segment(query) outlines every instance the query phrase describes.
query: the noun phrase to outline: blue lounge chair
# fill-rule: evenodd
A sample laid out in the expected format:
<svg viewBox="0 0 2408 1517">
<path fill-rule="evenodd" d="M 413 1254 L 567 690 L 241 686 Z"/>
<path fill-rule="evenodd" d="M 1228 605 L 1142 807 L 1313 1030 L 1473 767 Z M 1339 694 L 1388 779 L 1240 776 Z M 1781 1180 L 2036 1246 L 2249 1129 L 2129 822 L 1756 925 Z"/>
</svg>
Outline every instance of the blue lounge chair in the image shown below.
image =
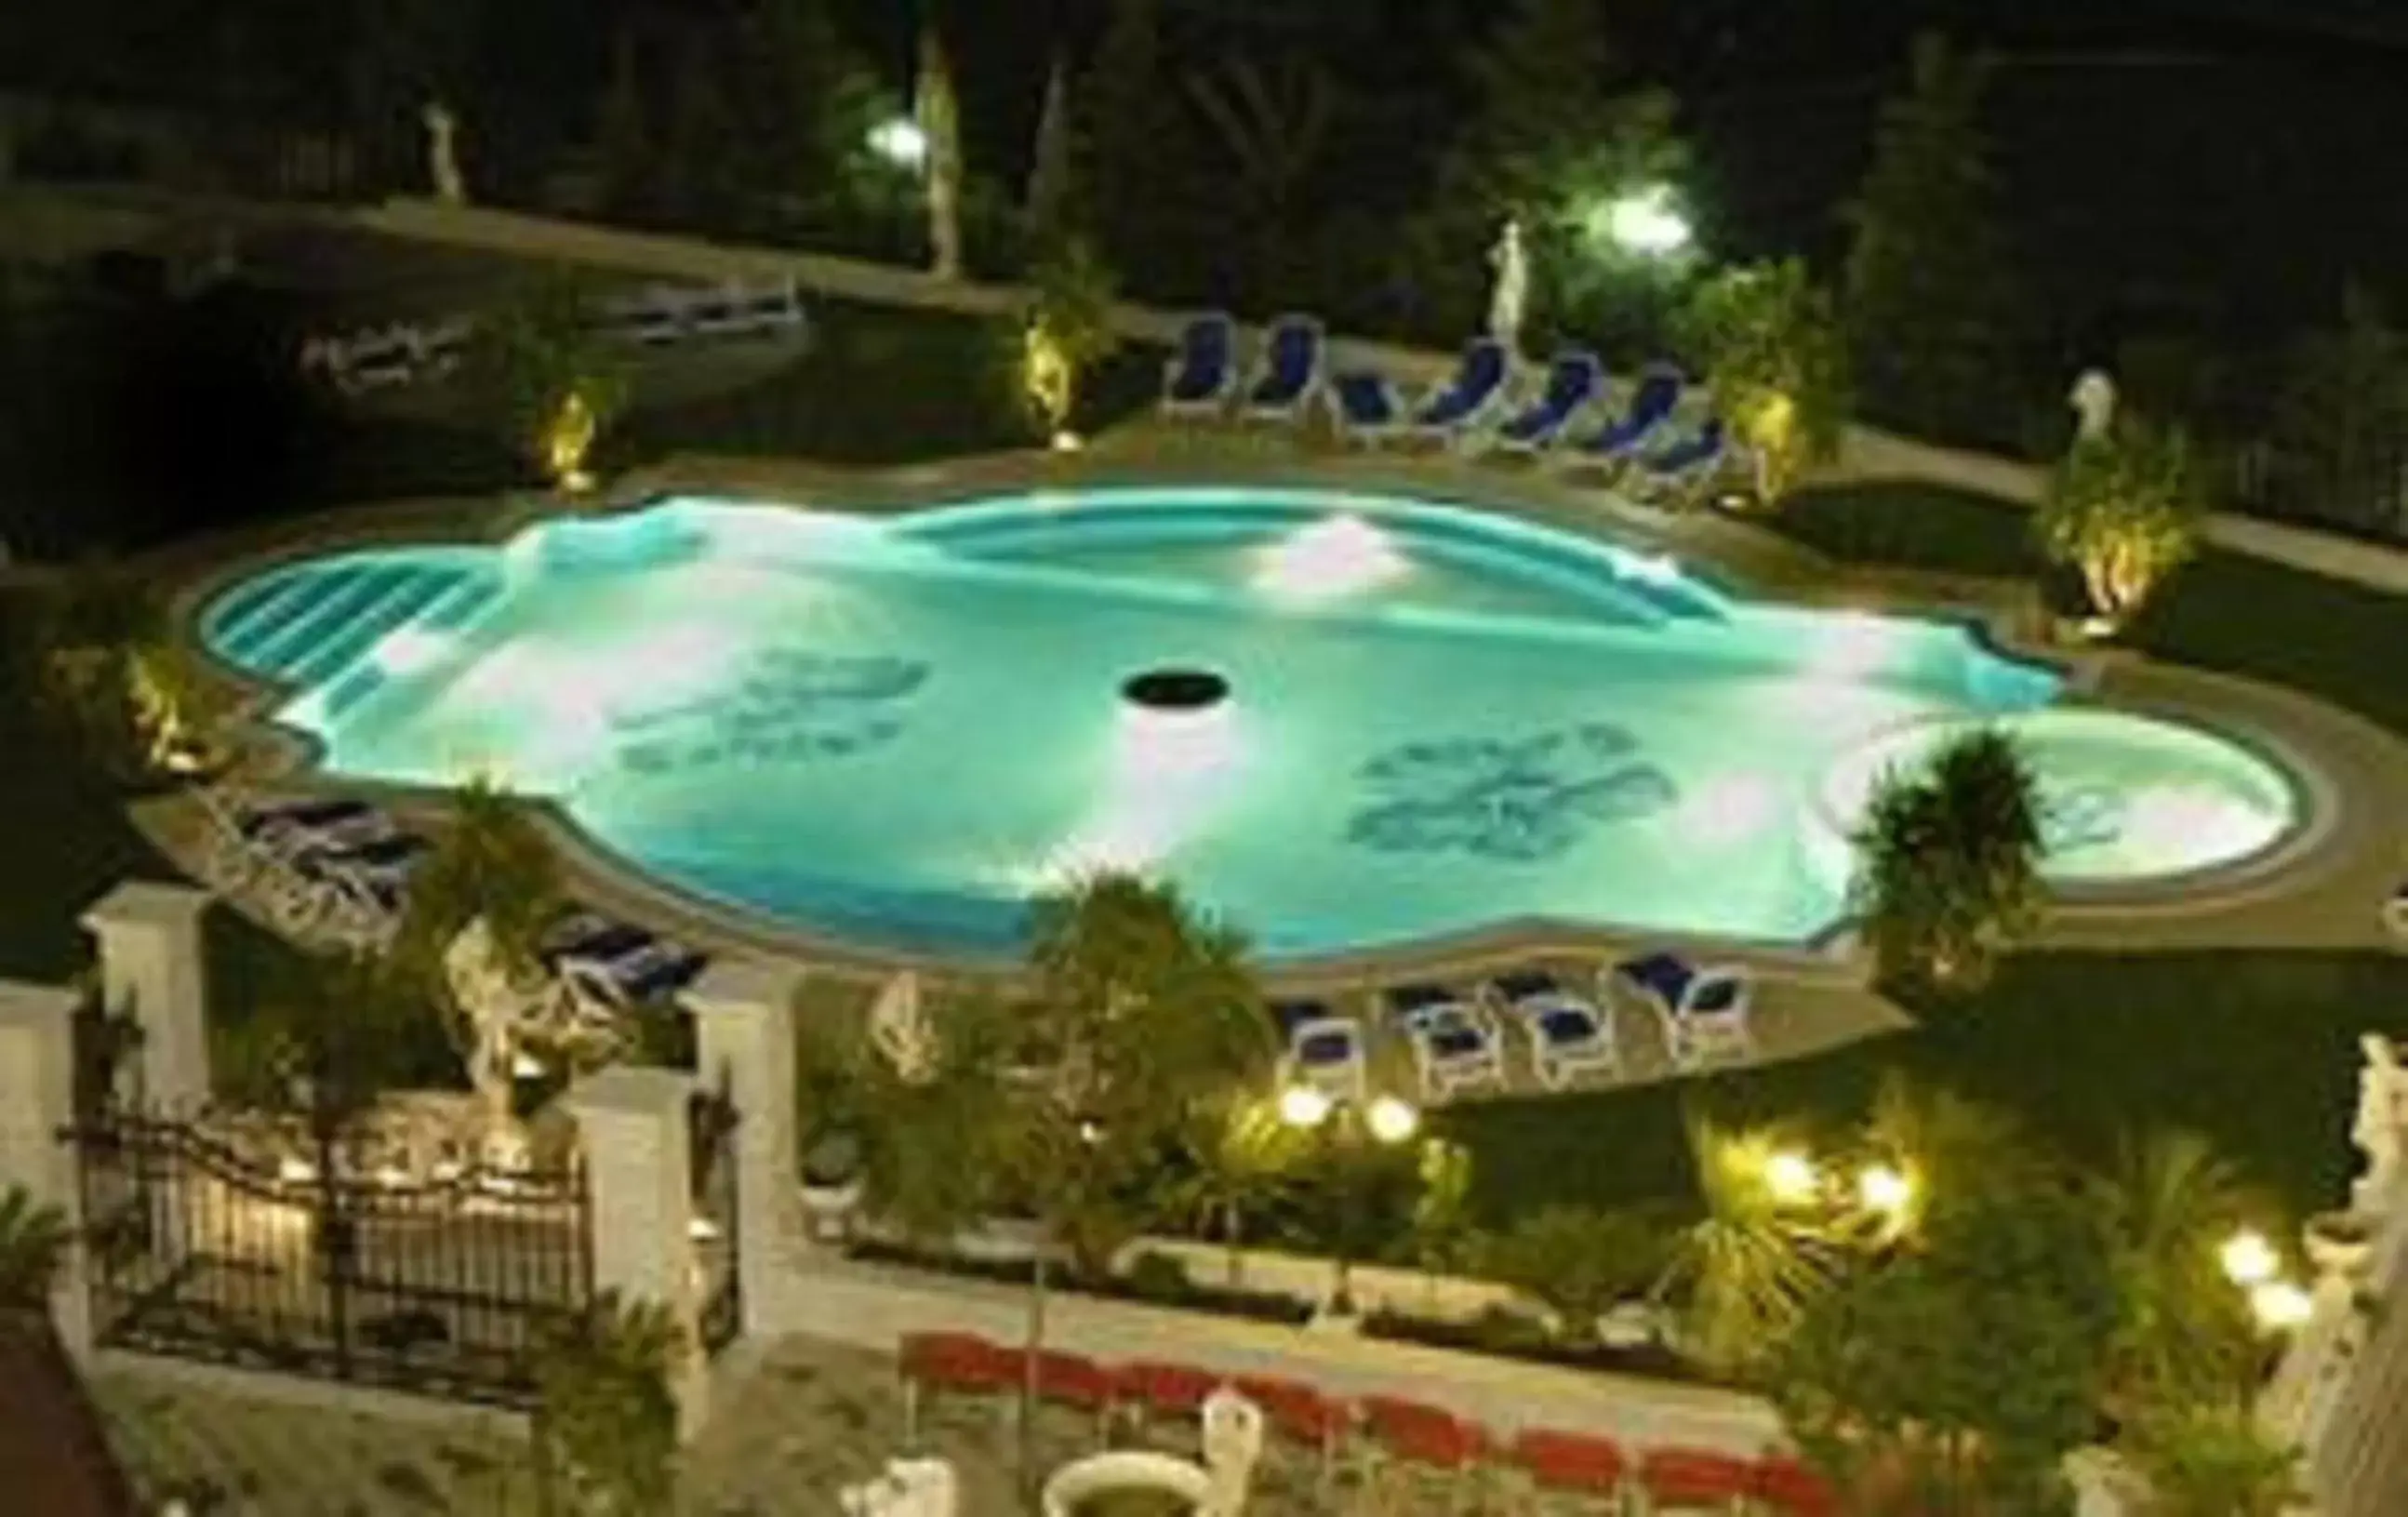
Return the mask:
<svg viewBox="0 0 2408 1517">
<path fill-rule="evenodd" d="M 1166 364 L 1160 408 L 1165 416 L 1206 416 L 1219 413 L 1226 405 L 1237 383 L 1238 368 L 1235 357 L 1236 336 L 1234 322 L 1226 313 L 1212 312 L 1190 320 L 1182 331 L 1179 352 Z"/>
<path fill-rule="evenodd" d="M 1698 966 L 1673 952 L 1660 952 L 1620 962 L 1601 974 L 1601 995 L 1636 996 L 1661 1023 L 1669 1056 L 1676 1066 L 1689 1067 L 1714 1051 L 1749 1054 L 1754 1048 L 1748 1021 L 1753 990 L 1747 971 L 1736 966 Z"/>
<path fill-rule="evenodd" d="M 1401 434 L 1406 413 L 1394 386 L 1383 375 L 1367 370 L 1340 373 L 1332 379 L 1326 393 L 1332 418 L 1340 439 L 1372 446 Z"/>
<path fill-rule="evenodd" d="M 1623 493 L 1637 501 L 1659 505 L 1684 505 L 1704 486 L 1726 462 L 1728 452 L 1727 431 L 1719 418 L 1710 418 L 1694 433 L 1659 452 L 1641 456 L 1621 482 Z"/>
<path fill-rule="evenodd" d="M 1591 436 L 1580 442 L 1565 456 L 1578 465 L 1620 465 L 1630 460 L 1670 415 L 1680 401 L 1683 381 L 1676 370 L 1656 365 L 1643 372 L 1623 416 Z"/>
<path fill-rule="evenodd" d="M 638 925 L 583 911 L 562 921 L 547 935 L 538 955 L 563 986 L 581 1017 L 602 1024 L 613 1023 L 636 1006 L 671 994 L 695 980 L 708 965 L 707 956 Z"/>
<path fill-rule="evenodd" d="M 1425 436 L 1443 441 L 1478 427 L 1502 401 L 1510 373 L 1510 357 L 1504 346 L 1493 338 L 1483 337 L 1467 344 L 1455 378 L 1423 401 L 1411 418 L 1411 429 Z"/>
<path fill-rule="evenodd" d="M 1279 317 L 1269 330 L 1261 367 L 1247 390 L 1240 413 L 1246 420 L 1295 421 L 1319 390 L 1323 345 L 1321 324 L 1316 319 L 1299 315 Z"/>
<path fill-rule="evenodd" d="M 1551 365 L 1546 385 L 1540 399 L 1503 422 L 1494 434 L 1493 442 L 1502 449 L 1532 453 L 1555 442 L 1575 416 L 1596 399 L 1603 388 L 1603 367 L 1594 353 L 1574 350 L 1558 355 Z"/>
<path fill-rule="evenodd" d="M 1524 969 L 1495 976 L 1483 987 L 1483 995 L 1518 1023 L 1528 1042 L 1532 1067 L 1541 1082 L 1550 1088 L 1562 1088 L 1585 1072 L 1619 1073 L 1622 1064 L 1613 1009 L 1574 991 L 1553 974 L 1541 969 Z"/>
<path fill-rule="evenodd" d="M 1478 1001 L 1443 985 L 1417 982 L 1388 988 L 1381 997 L 1388 1015 L 1407 1039 L 1414 1060 L 1424 1099 L 1434 1105 L 1468 1089 L 1503 1085 L 1506 1079 L 1501 1042 L 1493 1016 Z"/>
<path fill-rule="evenodd" d="M 1339 1015 L 1324 1000 L 1299 999 L 1273 1003 L 1269 1009 L 1285 1040 L 1278 1076 L 1282 1086 L 1299 1085 L 1316 1090 L 1334 1100 L 1360 1100 L 1367 1091 L 1369 1064 L 1367 1042 L 1361 1023 L 1354 1018 Z"/>
</svg>

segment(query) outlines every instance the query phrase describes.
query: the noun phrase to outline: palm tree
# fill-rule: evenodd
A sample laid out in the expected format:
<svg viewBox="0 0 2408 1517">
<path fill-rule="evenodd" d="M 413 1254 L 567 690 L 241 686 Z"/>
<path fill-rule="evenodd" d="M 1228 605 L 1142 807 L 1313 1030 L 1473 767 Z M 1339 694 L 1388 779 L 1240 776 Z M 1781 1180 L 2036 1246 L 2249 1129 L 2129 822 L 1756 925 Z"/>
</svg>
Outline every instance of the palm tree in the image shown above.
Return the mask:
<svg viewBox="0 0 2408 1517">
<path fill-rule="evenodd" d="M 1339 106 L 1338 92 L 1326 68 L 1293 56 L 1268 68 L 1240 55 L 1213 69 L 1186 76 L 1187 93 L 1216 136 L 1234 173 L 1233 193 L 1240 208 L 1239 224 L 1254 229 L 1248 267 L 1249 287 L 1266 299 L 1292 272 L 1291 212 L 1325 150 Z"/>
<path fill-rule="evenodd" d="M 1885 1073 L 1876 1092 L 1866 1130 L 1867 1157 L 1893 1167 L 1910 1182 L 1910 1204 L 1906 1214 L 1894 1220 L 1899 1232 L 1914 1231 L 1932 1209 L 2040 1180 L 2044 1170 L 2043 1161 L 2010 1113 L 1943 1089 L 1915 1082 L 1895 1070 Z"/>
<path fill-rule="evenodd" d="M 64 1263 L 72 1237 L 63 1213 L 53 1206 L 39 1204 L 20 1185 L 0 1192 L 0 1312 L 47 1312 L 53 1283 Z"/>
<path fill-rule="evenodd" d="M 227 706 L 225 692 L 204 673 L 197 659 L 173 634 L 161 603 L 133 570 L 104 556 L 80 562 L 37 598 L 31 636 L 22 646 L 34 661 L 31 682 L 52 718 L 110 778 L 126 784 L 146 780 L 178 757 L 196 752 Z"/>
<path fill-rule="evenodd" d="M 2230 1165 L 2200 1134 L 2161 1130 L 2125 1146 L 2113 1175 L 2093 1182 L 2092 1193 L 2117 1280 L 2121 1319 L 2110 1350 L 2108 1396 L 2121 1413 L 2129 1416 L 2229 1399 L 2244 1389 L 2255 1360 L 2256 1341 L 2243 1292 L 2225 1274 L 2219 1252 L 2225 1242 L 2263 1209 Z"/>
<path fill-rule="evenodd" d="M 1035 1076 L 1015 1093 L 1008 1129 L 1012 1181 L 1036 1210 L 1042 1238 L 1051 1245 L 1079 1244 L 1092 1266 L 1099 1238 L 1114 1232 L 1145 1172 L 1202 1104 L 1261 1077 L 1272 1053 L 1260 990 L 1247 963 L 1243 937 L 1199 915 L 1170 885 L 1107 870 L 1037 904 L 1029 957 L 1033 989 L 1016 1017 L 1026 1040 L 1022 1062 Z M 1031 1370 L 1023 1396 L 1034 1408 L 1036 1357 L 1044 1335 L 1048 1250 L 1039 1248 L 1032 1281 L 1027 1336 Z M 1028 1417 L 1023 1416 L 1022 1467 L 1029 1474 Z"/>
<path fill-rule="evenodd" d="M 1547 1306 L 1555 1312 L 1564 1338 L 1578 1344 L 1594 1341 L 1601 1315 L 1625 1297 L 1643 1290 L 1662 1275 L 1667 1244 L 1665 1232 L 1654 1218 L 1638 1210 L 1603 1211 L 1582 1207 L 1555 1206 L 1524 1216 L 1508 1231 L 1491 1239 L 1484 1256 L 1485 1273 Z"/>
<path fill-rule="evenodd" d="M 2029 929 L 2042 901 L 2040 810 L 2034 780 L 2014 739 L 2003 732 L 1980 728 L 1944 743 L 1923 772 L 1892 771 L 1875 787 L 1865 822 L 1854 838 L 1858 864 L 1850 893 L 1864 934 L 1885 977 L 1953 989 L 1977 983 L 1987 974 L 2000 943 Z"/>
<path fill-rule="evenodd" d="M 544 1508 L 614 1517 L 638 1517 L 673 1510 L 679 1408 L 669 1381 L 672 1369 L 684 1349 L 683 1336 L 665 1307 L 655 1302 L 631 1302 L 606 1291 L 547 1339 L 535 1365 L 538 1404 L 532 1426 Z"/>
<path fill-rule="evenodd" d="M 410 873 L 399 945 L 402 957 L 425 973 L 439 974 L 443 954 L 460 931 L 481 920 L 505 967 L 516 976 L 540 973 L 539 950 L 544 933 L 559 918 L 564 896 L 556 851 L 519 797 L 481 777 L 453 792 L 450 820 L 432 851 Z"/>
<path fill-rule="evenodd" d="M 1300 1167 L 1310 1142 L 1305 1131 L 1282 1120 L 1273 1101 L 1234 1095 L 1218 1106 L 1197 1113 L 1178 1144 L 1189 1166 L 1167 1184 L 1161 1201 L 1165 1210 L 1180 1220 L 1220 1237 L 1227 1251 L 1227 1278 L 1232 1286 L 1240 1283 L 1247 1220 L 1296 1195 L 1305 1181 Z"/>
<path fill-rule="evenodd" d="M 2127 1435 L 2125 1445 L 2150 1487 L 2143 1517 L 2284 1517 L 2306 1498 L 2300 1483 L 2296 1453 L 2270 1444 L 2255 1418 L 2243 1405 L 2222 1403 L 2145 1419 Z"/>
<path fill-rule="evenodd" d="M 1685 1347 L 1698 1361 L 1724 1374 L 1742 1374 L 1762 1363 L 1799 1321 L 1809 1301 L 1828 1283 L 1835 1253 L 1828 1240 L 1791 1209 L 1766 1180 L 1781 1145 L 1769 1132 L 1731 1133 L 1700 1117 L 1689 1122 L 1689 1141 L 1706 1214 L 1674 1236 L 1666 1268 L 1653 1294 L 1680 1305 Z"/>
<path fill-rule="evenodd" d="M 873 1049 L 857 1023 L 820 1015 L 821 1008 L 796 1007 L 798 1088 L 806 1152 L 831 1141 L 854 1151 L 863 1210 L 917 1239 L 943 1242 L 993 1213 L 1000 1198 L 1008 1106 L 1004 1079 L 1008 1023 L 998 1002 L 974 998 L 948 1008 L 927 1067 L 902 1071 Z"/>
</svg>

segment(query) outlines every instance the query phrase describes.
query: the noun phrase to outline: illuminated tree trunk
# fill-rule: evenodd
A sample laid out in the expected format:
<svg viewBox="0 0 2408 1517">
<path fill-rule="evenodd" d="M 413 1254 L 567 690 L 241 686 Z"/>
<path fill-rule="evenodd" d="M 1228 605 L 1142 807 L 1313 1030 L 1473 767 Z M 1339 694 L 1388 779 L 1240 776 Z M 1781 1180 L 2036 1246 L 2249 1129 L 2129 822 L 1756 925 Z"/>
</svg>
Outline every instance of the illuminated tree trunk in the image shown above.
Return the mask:
<svg viewBox="0 0 2408 1517">
<path fill-rule="evenodd" d="M 946 55 L 934 27 L 923 31 L 920 48 L 920 76 L 916 107 L 927 151 L 926 191 L 932 270 L 939 279 L 960 279 L 962 264 L 959 215 L 963 174 L 957 107 Z"/>
<path fill-rule="evenodd" d="M 1058 54 L 1052 63 L 1036 135 L 1025 211 L 1031 225 L 1043 236 L 1060 236 L 1066 229 L 1072 171 L 1068 74 Z"/>
</svg>

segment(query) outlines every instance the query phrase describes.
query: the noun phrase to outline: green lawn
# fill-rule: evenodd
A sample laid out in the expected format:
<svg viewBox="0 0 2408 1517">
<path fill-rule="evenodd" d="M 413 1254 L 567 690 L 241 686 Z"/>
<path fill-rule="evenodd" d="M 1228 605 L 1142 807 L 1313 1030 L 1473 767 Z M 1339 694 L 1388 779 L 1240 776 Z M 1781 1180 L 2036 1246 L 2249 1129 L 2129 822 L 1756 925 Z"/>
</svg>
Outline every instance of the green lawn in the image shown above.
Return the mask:
<svg viewBox="0 0 2408 1517">
<path fill-rule="evenodd" d="M 2148 604 L 2129 633 L 2134 646 L 2169 660 L 2258 678 L 2322 696 L 2408 735 L 2408 680 L 2400 673 L 2403 634 L 2408 634 L 2408 601 L 2374 590 L 2212 548 L 2177 572 Z M 1956 573 L 2028 576 L 2046 570 L 2030 542 L 2027 511 L 1988 498 L 1932 486 L 1901 483 L 1856 486 L 1801 494 L 1765 524 L 1819 551 L 1856 562 Z M 2063 594 L 2062 580 L 2052 580 L 2052 594 Z"/>
<path fill-rule="evenodd" d="M 1689 1171 L 1682 1115 L 1684 1103 L 1726 1121 L 1797 1120 L 1825 1125 L 1854 1122 L 1884 1072 L 1893 1068 L 2018 1112 L 2033 1130 L 2086 1162 L 2110 1160 L 2123 1136 L 2160 1125 L 2197 1128 L 2298 1213 L 2333 1204 L 2355 1159 L 2345 1138 L 2355 1097 L 2358 1033 L 2372 1030 L 2408 1037 L 2408 958 L 2378 954 L 2200 952 L 2140 954 L 2031 953 L 2011 960 L 1993 985 L 1960 1006 L 1915 1009 L 1927 1021 L 1919 1031 L 1810 1060 L 1667 1086 L 1470 1108 L 1441 1119 L 1440 1129 L 1473 1149 L 1481 1209 L 1492 1219 L 1552 1201 L 1611 1205 L 1686 1195 Z"/>
<path fill-rule="evenodd" d="M 1462 1111 L 1441 1125 L 1475 1149 L 1481 1206 L 1492 1218 L 1552 1200 L 1611 1204 L 1686 1195 L 1688 1181 L 1682 1103 L 1727 1115 L 1845 1123 L 1858 1115 L 1883 1070 L 1893 1068 L 2001 1104 L 2086 1160 L 2111 1156 L 2120 1135 L 2157 1123 L 2199 1128 L 2300 1212 L 2334 1203 L 2355 1159 L 2346 1140 L 2362 1030 L 2408 1036 L 2408 957 L 2314 952 L 2048 953 L 2015 958 L 1991 987 L 1960 1006 L 1916 1009 L 1926 1026 L 1900 1038 L 1771 1069 L 1621 1095 L 1579 1095 Z M 2315 694 L 2408 734 L 2408 680 L 2397 672 L 2408 606 L 2394 596 L 2214 550 L 2181 571 L 2133 629 L 2134 642 L 2158 657 L 2258 677 Z M 2039 572 L 2023 511 L 1988 499 L 1919 485 L 1881 485 L 1807 493 L 1770 522 L 1775 530 L 1838 558 L 1936 571 L 2009 575 Z"/>
</svg>

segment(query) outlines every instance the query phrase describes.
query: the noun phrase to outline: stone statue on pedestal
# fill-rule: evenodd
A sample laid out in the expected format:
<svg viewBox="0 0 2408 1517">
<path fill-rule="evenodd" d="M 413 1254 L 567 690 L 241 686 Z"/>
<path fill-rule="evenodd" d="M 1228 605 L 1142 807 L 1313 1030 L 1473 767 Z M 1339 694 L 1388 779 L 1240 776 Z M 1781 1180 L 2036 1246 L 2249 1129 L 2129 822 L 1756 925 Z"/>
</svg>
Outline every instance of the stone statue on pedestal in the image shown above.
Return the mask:
<svg viewBox="0 0 2408 1517">
<path fill-rule="evenodd" d="M 1261 1453 L 1265 1436 L 1265 1415 L 1256 1404 L 1226 1385 L 1208 1395 L 1201 1409 L 1201 1454 L 1211 1485 L 1198 1517 L 1240 1517 L 1249 1495 L 1253 1471 Z"/>
<path fill-rule="evenodd" d="M 458 163 L 456 142 L 458 122 L 452 112 L 440 101 L 428 101 L 422 110 L 422 121 L 426 130 L 430 185 L 436 198 L 448 205 L 464 205 L 466 201 L 465 183 Z"/>
<path fill-rule="evenodd" d="M 1517 353 L 1519 334 L 1526 316 L 1529 283 L 1529 265 L 1523 233 L 1517 219 L 1507 219 L 1487 258 L 1494 272 L 1488 320 L 1489 334 L 1512 353 Z"/>
<path fill-rule="evenodd" d="M 2351 1187 L 2352 1210 L 2370 1219 L 2388 1213 L 2401 1179 L 2401 1168 L 2403 1142 L 2408 1142 L 2408 1069 L 2402 1069 L 2397 1045 L 2382 1035 L 2367 1034 L 2360 1039 L 2366 1061 L 2360 1074 L 2358 1104 L 2351 1132 L 2352 1142 L 2365 1157 L 2366 1168 Z"/>
<path fill-rule="evenodd" d="M 2077 415 L 2077 442 L 2104 441 L 2111 434 L 2118 397 L 2116 388 L 2111 377 L 2102 370 L 2092 368 L 2085 371 L 2079 376 L 2068 396 L 2068 403 Z"/>
</svg>

